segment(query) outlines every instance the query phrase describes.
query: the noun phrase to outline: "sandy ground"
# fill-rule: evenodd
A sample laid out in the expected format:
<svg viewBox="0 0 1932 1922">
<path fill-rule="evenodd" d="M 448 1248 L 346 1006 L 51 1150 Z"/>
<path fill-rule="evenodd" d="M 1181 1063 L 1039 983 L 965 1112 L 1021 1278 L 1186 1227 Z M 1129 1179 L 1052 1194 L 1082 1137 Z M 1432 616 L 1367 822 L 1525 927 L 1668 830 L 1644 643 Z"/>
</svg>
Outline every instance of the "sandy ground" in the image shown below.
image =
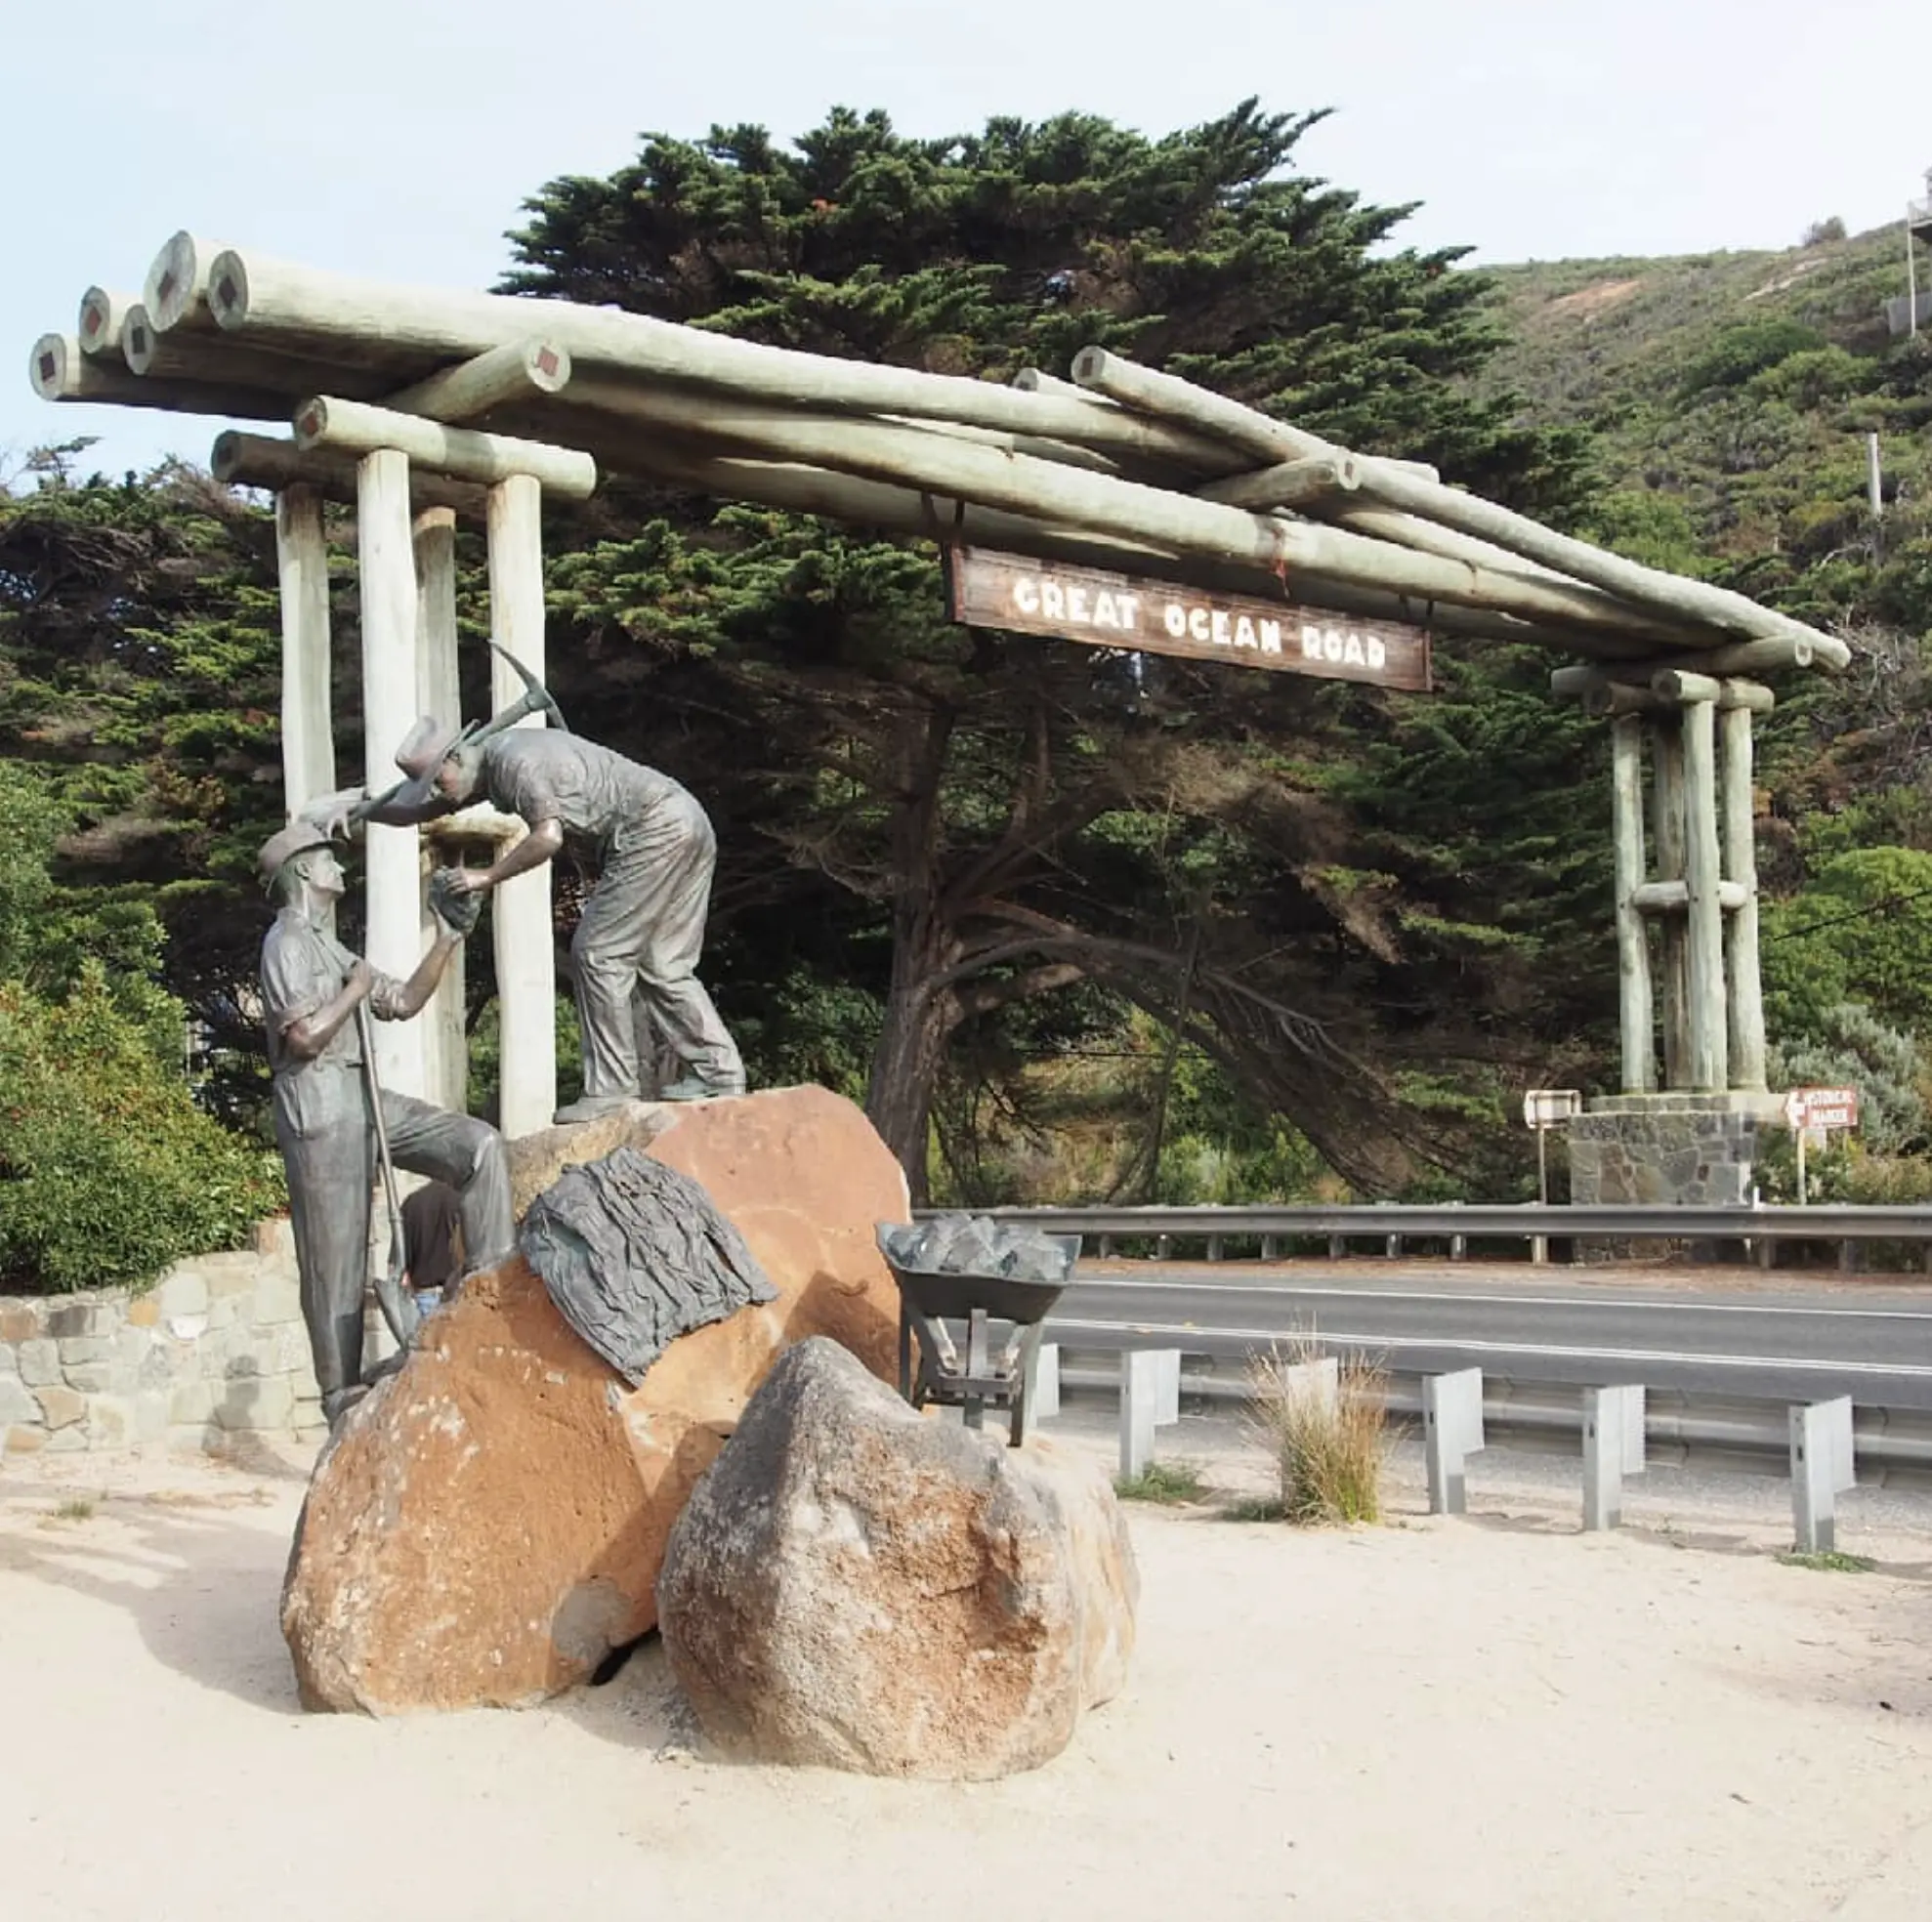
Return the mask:
<svg viewBox="0 0 1932 1922">
<path fill-rule="evenodd" d="M 1881 1559 L 1875 1573 L 1826 1573 L 1777 1563 L 1785 1489 L 1740 1478 L 1650 1477 L 1639 1525 L 1613 1536 L 1577 1536 L 1575 1463 L 1484 1456 L 1468 1522 L 1422 1518 L 1416 1462 L 1403 1455 L 1394 1526 L 1310 1533 L 1135 1506 L 1131 1520 L 1144 1581 L 1140 1650 L 1129 1693 L 1088 1718 L 1070 1752 L 1038 1774 L 970 1788 L 720 1766 L 693 1752 L 659 1650 L 648 1646 L 609 1685 L 541 1710 L 376 1723 L 299 1712 L 273 1610 L 302 1468 L 267 1459 L 250 1472 L 169 1460 L 9 1463 L 0 1472 L 0 1917 L 258 1922 L 264 1917 L 554 1922 L 561 1914 L 685 1915 L 702 1922 L 871 1922 L 871 1918 L 1300 1916 L 1402 1922 L 1755 1917 L 1901 1922 L 1932 1913 L 1932 1499 L 1848 1496 L 1841 1545 Z M 1192 1423 L 1165 1450 L 1197 1456 L 1227 1486 L 1254 1480 L 1228 1429 Z M 1062 1428 L 1076 1446 L 1106 1447 L 1105 1418 L 1072 1411 Z"/>
</svg>

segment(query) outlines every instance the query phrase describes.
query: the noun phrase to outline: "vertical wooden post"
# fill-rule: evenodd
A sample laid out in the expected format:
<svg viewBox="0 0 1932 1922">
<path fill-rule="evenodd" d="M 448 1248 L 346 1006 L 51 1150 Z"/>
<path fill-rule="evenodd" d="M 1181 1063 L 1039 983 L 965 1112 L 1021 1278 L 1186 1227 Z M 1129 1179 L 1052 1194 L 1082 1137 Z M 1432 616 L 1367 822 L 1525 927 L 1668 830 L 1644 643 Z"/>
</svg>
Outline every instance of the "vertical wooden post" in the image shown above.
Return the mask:
<svg viewBox="0 0 1932 1922">
<path fill-rule="evenodd" d="M 1638 716 L 1622 716 L 1612 722 L 1613 824 L 1622 1089 L 1625 1093 L 1652 1093 L 1657 1086 L 1652 976 L 1648 933 L 1632 896 L 1647 878 L 1642 784 L 1643 721 Z"/>
<path fill-rule="evenodd" d="M 415 701 L 417 710 L 452 724 L 460 720 L 456 611 L 455 515 L 449 508 L 431 508 L 417 515 L 412 528 L 417 586 L 418 679 Z M 464 947 L 459 943 L 440 986 L 420 1019 L 423 1030 L 425 1100 L 459 1112 L 466 1111 L 468 1072 L 464 987 Z M 437 932 L 425 896 L 422 920 L 425 941 Z"/>
<path fill-rule="evenodd" d="M 415 717 L 417 689 L 417 614 L 407 456 L 387 448 L 361 457 L 357 472 L 357 515 L 364 730 L 364 781 L 371 792 L 380 792 L 399 778 L 393 754 Z M 371 824 L 365 832 L 365 952 L 374 967 L 406 980 L 421 956 L 421 907 L 418 829 Z M 421 1097 L 424 1088 L 421 1029 L 416 1023 L 376 1023 L 377 1069 L 385 1090 Z"/>
<path fill-rule="evenodd" d="M 1659 880 L 1684 880 L 1686 857 L 1682 734 L 1677 714 L 1657 717 L 1652 723 L 1653 830 Z M 1668 913 L 1658 916 L 1661 1031 L 1665 1089 L 1687 1089 L 1691 1086 L 1686 942 L 1686 921 Z"/>
<path fill-rule="evenodd" d="M 1752 744 L 1753 714 L 1746 705 L 1721 706 L 1723 856 L 1725 878 L 1742 888 L 1744 899 L 1726 919 L 1725 957 L 1729 992 L 1730 1080 L 1735 1088 L 1762 1092 L 1767 1086 L 1767 1051 L 1759 954 L 1757 876 L 1755 867 Z"/>
<path fill-rule="evenodd" d="M 332 731 L 330 615 L 322 498 L 316 487 L 300 483 L 276 495 L 276 538 L 282 645 L 281 733 L 285 809 L 291 820 L 304 805 L 337 788 Z"/>
<path fill-rule="evenodd" d="M 1725 990 L 1723 912 L 1719 897 L 1720 842 L 1717 810 L 1714 689 L 1713 697 L 1686 699 L 1682 712 L 1683 792 L 1685 811 L 1685 877 L 1689 891 L 1686 933 L 1691 1085 L 1701 1092 L 1721 1092 L 1728 1086 L 1728 1021 Z"/>
<path fill-rule="evenodd" d="M 556 1104 L 556 988 L 550 866 L 546 864 L 496 889 L 492 906 L 501 1042 L 499 1129 L 512 1139 L 551 1125 Z M 487 496 L 488 567 L 494 640 L 541 680 L 545 671 L 540 484 L 528 476 L 514 476 L 492 485 Z M 492 658 L 493 707 L 509 705 L 524 690 L 506 662 Z M 541 717 L 530 717 L 524 726 L 543 726 Z"/>
</svg>

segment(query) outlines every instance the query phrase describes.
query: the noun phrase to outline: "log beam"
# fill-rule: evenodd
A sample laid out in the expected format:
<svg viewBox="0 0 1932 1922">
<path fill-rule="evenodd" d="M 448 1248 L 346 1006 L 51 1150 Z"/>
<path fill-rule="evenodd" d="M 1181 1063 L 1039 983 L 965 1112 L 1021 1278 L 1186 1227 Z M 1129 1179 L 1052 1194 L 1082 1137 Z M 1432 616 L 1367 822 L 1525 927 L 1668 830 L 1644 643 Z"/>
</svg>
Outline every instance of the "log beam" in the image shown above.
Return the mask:
<svg viewBox="0 0 1932 1922">
<path fill-rule="evenodd" d="M 1555 530 L 1481 498 L 1415 476 L 1392 464 L 1363 458 L 1359 491 L 1397 517 L 1428 523 L 1612 595 L 1655 619 L 1722 632 L 1745 643 L 1773 637 L 1809 646 L 1818 664 L 1840 669 L 1850 661 L 1846 644 L 1767 609 L 1733 592 L 1654 569 Z M 1075 383 L 1179 426 L 1211 433 L 1263 457 L 1291 460 L 1344 451 L 1314 436 L 1170 375 L 1156 373 L 1094 347 L 1076 355 L 1072 370 Z M 1414 531 L 1396 524 L 1377 527 L 1350 522 L 1386 539 L 1403 539 Z"/>
<path fill-rule="evenodd" d="M 576 406 L 592 410 L 599 425 L 617 417 L 653 429 L 724 441 L 753 454 L 829 468 L 1096 532 L 1287 575 L 1301 574 L 1454 606 L 1474 606 L 1599 634 L 1608 648 L 1631 647 L 1633 630 L 1654 645 L 1673 637 L 1646 626 L 1598 591 L 1516 568 L 1494 569 L 1400 547 L 1337 527 L 1260 515 L 1123 480 L 1079 471 L 902 425 L 845 420 L 672 389 L 630 387 L 586 375 L 542 412 L 560 439 L 575 438 L 564 418 Z"/>
<path fill-rule="evenodd" d="M 568 384 L 572 370 L 569 354 L 559 342 L 540 337 L 505 344 L 391 395 L 385 403 L 392 410 L 448 423 L 470 420 L 513 400 L 557 394 Z"/>
<path fill-rule="evenodd" d="M 1281 463 L 1262 470 L 1218 480 L 1197 490 L 1200 498 L 1248 509 L 1294 507 L 1324 501 L 1355 492 L 1360 486 L 1360 465 L 1354 456 L 1317 456 Z"/>
<path fill-rule="evenodd" d="M 215 479 L 229 484 L 275 491 L 290 486 L 312 486 L 326 500 L 354 507 L 358 499 L 358 457 L 329 450 L 302 451 L 290 440 L 231 430 L 217 436 L 210 454 L 210 469 Z M 444 507 L 482 522 L 486 512 L 486 488 L 411 469 L 410 491 L 412 510 Z"/>
<path fill-rule="evenodd" d="M 1249 464 L 1209 437 L 1178 431 L 1095 402 L 983 381 L 777 348 L 618 311 L 563 302 L 369 282 L 231 248 L 215 261 L 208 298 L 218 323 L 232 334 L 321 357 L 369 354 L 377 344 L 390 364 L 420 377 L 453 358 L 472 356 L 537 331 L 567 347 L 581 372 L 591 366 L 621 382 L 684 382 L 732 391 L 739 399 L 858 414 L 907 415 L 1071 440 L 1109 453 L 1169 463 L 1211 477 Z"/>
<path fill-rule="evenodd" d="M 1658 690 L 1689 684 L 1660 680 L 1686 671 L 1656 662 L 1618 662 L 1570 665 L 1553 671 L 1548 679 L 1553 696 L 1578 698 L 1586 713 L 1599 715 L 1662 713 L 1692 696 Z M 1720 711 L 1741 707 L 1759 714 L 1771 712 L 1777 699 L 1772 689 L 1746 679 L 1727 678 L 1718 681 L 1715 700 Z"/>
<path fill-rule="evenodd" d="M 1633 899 L 1644 881 L 1646 866 L 1642 789 L 1642 723 L 1634 718 L 1617 720 L 1612 731 L 1613 822 L 1622 1089 L 1626 1093 L 1654 1092 L 1657 1080 L 1653 987 L 1648 932 Z"/>
<path fill-rule="evenodd" d="M 1634 890 L 1631 898 L 1636 908 L 1647 914 L 1685 913 L 1691 903 L 1688 882 L 1681 880 L 1647 882 Z M 1744 904 L 1744 891 L 1729 879 L 1719 882 L 1717 892 L 1720 908 L 1727 912 L 1738 910 Z"/>
<path fill-rule="evenodd" d="M 294 415 L 294 439 L 300 449 L 332 448 L 360 454 L 392 447 L 426 467 L 461 480 L 492 483 L 525 475 L 564 499 L 584 499 L 595 489 L 597 474 L 594 459 L 578 450 L 455 427 L 338 397 L 316 397 L 304 401 Z"/>
<path fill-rule="evenodd" d="M 252 347 L 239 347 L 210 335 L 188 332 L 161 333 L 154 327 L 145 304 L 137 303 L 125 314 L 121 340 L 122 356 L 129 371 L 143 378 L 183 379 L 283 396 L 283 412 L 323 384 L 346 391 L 353 398 L 382 391 L 381 378 L 334 368 Z"/>
<path fill-rule="evenodd" d="M 263 391 L 198 381 L 147 379 L 129 372 L 124 361 L 82 355 L 76 337 L 48 333 L 35 342 L 29 356 L 29 379 L 40 398 L 56 402 L 100 403 L 252 420 L 286 420 L 289 403 L 284 397 Z"/>
<path fill-rule="evenodd" d="M 968 503 L 944 495 L 800 462 L 786 462 L 722 452 L 676 435 L 604 432 L 583 436 L 603 470 L 731 499 L 753 501 L 917 538 L 933 539 L 941 528 L 950 540 L 1054 560 L 1155 576 L 1219 592 L 1280 597 L 1281 580 L 1251 567 Z M 1429 625 L 1439 633 L 1522 643 L 1576 652 L 1615 643 L 1615 637 L 1527 621 L 1489 609 L 1434 605 L 1331 581 L 1303 578 L 1291 583 L 1291 596 L 1307 604 L 1362 616 Z"/>
</svg>

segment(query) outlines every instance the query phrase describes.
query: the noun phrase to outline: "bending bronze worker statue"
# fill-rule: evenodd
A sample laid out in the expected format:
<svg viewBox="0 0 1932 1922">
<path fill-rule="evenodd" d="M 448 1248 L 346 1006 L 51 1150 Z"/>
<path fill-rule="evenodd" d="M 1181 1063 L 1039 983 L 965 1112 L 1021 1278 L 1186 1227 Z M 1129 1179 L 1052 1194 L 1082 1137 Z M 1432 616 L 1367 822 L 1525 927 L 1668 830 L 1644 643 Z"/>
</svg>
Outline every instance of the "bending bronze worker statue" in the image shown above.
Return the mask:
<svg viewBox="0 0 1932 1922">
<path fill-rule="evenodd" d="M 570 947 L 583 1057 L 583 1097 L 555 1113 L 559 1124 L 587 1120 L 643 1098 L 652 1027 L 679 1061 L 683 1074 L 655 1091 L 658 1100 L 687 1101 L 744 1093 L 745 1076 L 738 1051 L 696 975 L 716 857 L 715 833 L 700 804 L 672 777 L 563 730 L 498 728 L 504 716 L 472 733 L 426 716 L 416 722 L 394 757 L 407 780 L 373 801 L 339 794 L 320 804 L 313 816 L 334 832 L 356 819 L 406 826 L 449 814 L 479 799 L 523 819 L 530 831 L 486 870 L 450 869 L 451 888 L 482 894 L 553 858 L 568 842 L 593 857 L 600 871 Z"/>
<path fill-rule="evenodd" d="M 357 1013 L 363 1001 L 377 1020 L 408 1020 L 428 1003 L 461 936 L 462 909 L 432 893 L 439 923 L 432 946 L 406 982 L 376 970 L 337 941 L 327 927 L 329 911 L 344 892 L 343 875 L 322 826 L 300 818 L 265 843 L 258 857 L 261 874 L 279 910 L 262 948 L 260 978 L 273 1084 L 275 1129 L 287 1175 L 302 1303 L 325 1416 L 332 1425 L 363 1390 L 363 1318 L 376 1143 L 370 1100 L 373 1076 L 363 1059 Z M 395 1165 L 447 1182 L 458 1191 L 469 1272 L 491 1268 L 514 1252 L 515 1238 L 507 1162 L 501 1136 L 486 1124 L 393 1091 L 380 1091 L 381 1112 Z"/>
</svg>

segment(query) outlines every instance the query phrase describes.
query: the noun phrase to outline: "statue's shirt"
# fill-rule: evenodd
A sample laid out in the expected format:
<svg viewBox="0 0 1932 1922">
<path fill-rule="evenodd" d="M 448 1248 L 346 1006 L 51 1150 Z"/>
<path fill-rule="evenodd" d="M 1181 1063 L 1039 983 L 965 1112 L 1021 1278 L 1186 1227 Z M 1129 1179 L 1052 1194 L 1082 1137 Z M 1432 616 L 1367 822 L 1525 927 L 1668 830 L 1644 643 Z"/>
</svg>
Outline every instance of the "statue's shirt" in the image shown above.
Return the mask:
<svg viewBox="0 0 1932 1922">
<path fill-rule="evenodd" d="M 287 1029 L 332 1002 L 347 981 L 357 956 L 293 906 L 284 906 L 267 934 L 261 953 L 260 980 L 270 1063 L 274 1077 L 277 1117 L 300 1135 L 340 1116 L 338 1110 L 361 1111 L 362 1094 L 353 1071 L 360 1069 L 361 1054 L 356 1021 L 347 1021 L 315 1058 L 305 1060 L 288 1048 Z M 397 1019 L 406 984 L 377 970 L 368 1002 L 379 1019 Z"/>
<path fill-rule="evenodd" d="M 623 826 L 668 803 L 694 806 L 679 782 L 582 736 L 547 730 L 512 730 L 489 740 L 482 751 L 482 780 L 489 800 L 498 810 L 519 815 L 531 826 L 555 818 L 567 836 L 606 855 Z"/>
</svg>

